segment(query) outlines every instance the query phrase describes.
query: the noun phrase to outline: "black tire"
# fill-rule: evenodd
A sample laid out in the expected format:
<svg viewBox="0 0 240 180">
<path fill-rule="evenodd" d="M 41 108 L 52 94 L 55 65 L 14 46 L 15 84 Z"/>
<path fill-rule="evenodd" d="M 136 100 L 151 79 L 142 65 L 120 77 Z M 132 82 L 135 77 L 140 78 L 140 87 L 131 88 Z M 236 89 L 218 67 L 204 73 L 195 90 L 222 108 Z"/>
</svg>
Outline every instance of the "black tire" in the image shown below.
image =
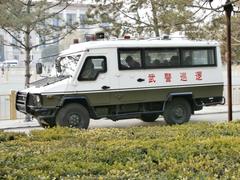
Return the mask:
<svg viewBox="0 0 240 180">
<path fill-rule="evenodd" d="M 166 107 L 165 107 L 163 115 L 166 122 L 166 123 L 171 125 L 176 124 L 182 124 L 189 121 L 191 116 L 191 108 L 189 103 L 186 99 L 182 98 L 175 98 L 171 101 L 167 102 Z"/>
<path fill-rule="evenodd" d="M 160 116 L 157 114 L 144 114 L 142 115 L 141 116 L 141 120 L 145 122 L 153 122 Z"/>
<path fill-rule="evenodd" d="M 49 120 L 43 119 L 41 119 L 37 118 L 39 125 L 44 128 L 51 128 L 56 126 L 56 123 L 54 119 L 51 120 L 47 119 Z"/>
<path fill-rule="evenodd" d="M 83 129 L 87 129 L 89 125 L 90 118 L 89 113 L 85 107 L 81 105 L 76 103 L 71 103 L 73 104 L 68 104 L 61 108 L 56 117 L 56 124 L 59 126 L 66 127 L 70 127 Z"/>
</svg>

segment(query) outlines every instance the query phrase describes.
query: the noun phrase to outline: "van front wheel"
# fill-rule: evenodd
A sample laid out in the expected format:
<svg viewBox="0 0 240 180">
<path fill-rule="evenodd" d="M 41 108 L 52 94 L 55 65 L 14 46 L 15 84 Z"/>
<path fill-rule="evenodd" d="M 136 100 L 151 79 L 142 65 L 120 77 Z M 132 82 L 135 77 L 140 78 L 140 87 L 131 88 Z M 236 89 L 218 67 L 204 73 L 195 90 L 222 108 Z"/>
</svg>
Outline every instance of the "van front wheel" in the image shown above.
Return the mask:
<svg viewBox="0 0 240 180">
<path fill-rule="evenodd" d="M 167 102 L 163 115 L 166 122 L 166 123 L 171 125 L 174 124 L 182 124 L 189 121 L 191 114 L 191 108 L 189 103 L 186 99 L 182 98 L 175 98 L 171 101 Z"/>
<path fill-rule="evenodd" d="M 71 103 L 73 104 L 68 104 L 60 109 L 61 110 L 57 113 L 56 120 L 56 124 L 59 126 L 66 127 L 70 127 L 83 129 L 87 129 L 89 125 L 90 118 L 89 113 L 85 107 L 81 105 L 76 103 Z"/>
</svg>

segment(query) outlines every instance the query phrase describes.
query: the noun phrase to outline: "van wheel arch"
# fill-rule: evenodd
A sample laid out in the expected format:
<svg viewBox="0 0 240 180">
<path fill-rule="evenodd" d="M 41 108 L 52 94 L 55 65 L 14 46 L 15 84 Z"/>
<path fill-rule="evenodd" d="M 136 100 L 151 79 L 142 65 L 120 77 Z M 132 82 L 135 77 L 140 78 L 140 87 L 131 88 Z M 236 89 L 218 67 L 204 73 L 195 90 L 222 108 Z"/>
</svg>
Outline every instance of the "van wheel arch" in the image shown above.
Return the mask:
<svg viewBox="0 0 240 180">
<path fill-rule="evenodd" d="M 190 105 L 191 109 L 191 114 L 194 114 L 194 109 L 196 108 L 194 108 L 196 105 L 194 101 L 193 96 L 191 92 L 186 92 L 188 93 L 170 93 L 166 99 L 167 99 L 164 103 L 163 107 L 163 111 L 165 110 L 167 103 L 171 102 L 172 101 L 177 98 L 181 98 L 186 100 Z"/>
<path fill-rule="evenodd" d="M 68 105 L 69 104 L 76 103 L 74 104 L 79 104 L 86 108 L 87 112 L 88 111 L 91 118 L 95 118 L 96 116 L 95 112 L 93 108 L 91 108 L 91 106 L 89 102 L 86 97 L 65 97 L 60 104 L 58 111 L 57 110 L 56 115 L 60 110 L 63 107 Z"/>
</svg>

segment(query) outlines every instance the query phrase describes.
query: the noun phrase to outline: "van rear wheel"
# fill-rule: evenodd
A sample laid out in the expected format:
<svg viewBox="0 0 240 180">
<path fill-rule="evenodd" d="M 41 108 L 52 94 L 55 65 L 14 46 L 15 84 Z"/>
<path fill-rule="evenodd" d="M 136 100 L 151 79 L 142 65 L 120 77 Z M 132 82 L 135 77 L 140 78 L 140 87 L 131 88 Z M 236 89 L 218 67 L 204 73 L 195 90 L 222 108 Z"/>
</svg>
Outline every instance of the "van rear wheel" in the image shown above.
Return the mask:
<svg viewBox="0 0 240 180">
<path fill-rule="evenodd" d="M 184 98 L 175 98 L 171 101 L 167 102 L 163 115 L 166 122 L 166 123 L 171 125 L 174 124 L 182 124 L 189 121 L 191 114 L 191 108 L 189 102 Z"/>
<path fill-rule="evenodd" d="M 145 122 L 153 122 L 160 116 L 157 114 L 144 114 L 142 115 L 141 116 L 141 120 Z"/>
<path fill-rule="evenodd" d="M 60 109 L 61 110 L 57 113 L 56 120 L 56 124 L 59 126 L 66 127 L 70 127 L 83 129 L 87 129 L 89 125 L 90 118 L 89 113 L 85 107 L 81 105 L 76 103 L 71 103 L 73 104 L 68 104 Z"/>
</svg>

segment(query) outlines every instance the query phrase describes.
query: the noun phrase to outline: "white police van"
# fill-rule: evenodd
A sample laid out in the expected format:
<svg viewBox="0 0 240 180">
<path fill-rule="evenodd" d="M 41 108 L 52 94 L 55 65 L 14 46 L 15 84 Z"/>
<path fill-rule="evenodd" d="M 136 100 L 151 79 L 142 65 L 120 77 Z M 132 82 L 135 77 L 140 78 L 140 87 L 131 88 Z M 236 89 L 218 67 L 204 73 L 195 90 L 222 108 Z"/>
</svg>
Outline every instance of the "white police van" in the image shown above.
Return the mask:
<svg viewBox="0 0 240 180">
<path fill-rule="evenodd" d="M 167 124 L 181 124 L 189 121 L 191 115 L 194 111 L 201 110 L 203 106 L 224 104 L 223 89 L 222 66 L 219 44 L 217 42 L 201 41 L 194 41 L 179 39 L 177 40 L 130 40 L 98 41 L 75 44 L 68 49 L 62 52 L 56 60 L 56 76 L 48 77 L 35 82 L 30 88 L 17 92 L 16 105 L 17 110 L 30 115 L 38 119 L 40 124 L 44 127 L 57 125 L 62 126 L 82 128 L 88 128 L 90 118 L 95 119 L 108 118 L 114 121 L 129 118 L 139 118 L 147 122 L 153 122 L 162 114 Z"/>
</svg>

